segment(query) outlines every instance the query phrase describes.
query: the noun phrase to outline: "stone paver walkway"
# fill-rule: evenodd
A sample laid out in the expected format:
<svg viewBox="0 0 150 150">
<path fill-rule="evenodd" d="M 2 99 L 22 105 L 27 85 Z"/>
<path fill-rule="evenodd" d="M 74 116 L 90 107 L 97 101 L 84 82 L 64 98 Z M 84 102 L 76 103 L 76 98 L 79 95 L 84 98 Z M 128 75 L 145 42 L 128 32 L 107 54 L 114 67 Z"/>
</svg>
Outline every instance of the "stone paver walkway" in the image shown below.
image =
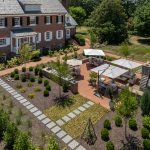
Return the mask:
<svg viewBox="0 0 150 150">
<path fill-rule="evenodd" d="M 72 119 L 76 117 L 82 112 L 86 110 L 92 106 L 93 104 L 94 106 L 94 103 L 90 101 L 87 102 L 73 111 L 69 113 L 60 119 L 55 122 L 60 126 L 62 126 L 66 123 Z"/>
<path fill-rule="evenodd" d="M 9 85 L 1 79 L 0 80 L 0 86 L 2 87 L 9 93 L 18 101 L 27 109 L 43 124 L 53 133 L 61 140 L 72 150 L 87 150 L 81 145 L 74 139 L 63 130 L 59 125 L 54 122 L 44 114 L 36 107 L 30 102 L 17 92 Z"/>
</svg>

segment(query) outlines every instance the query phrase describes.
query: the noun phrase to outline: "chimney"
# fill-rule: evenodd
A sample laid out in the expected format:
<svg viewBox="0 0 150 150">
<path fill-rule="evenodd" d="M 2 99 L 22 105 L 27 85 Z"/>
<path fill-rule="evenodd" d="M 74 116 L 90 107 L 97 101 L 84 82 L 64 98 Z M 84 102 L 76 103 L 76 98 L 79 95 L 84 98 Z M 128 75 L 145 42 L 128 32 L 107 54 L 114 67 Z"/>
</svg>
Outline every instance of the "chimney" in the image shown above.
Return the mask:
<svg viewBox="0 0 150 150">
<path fill-rule="evenodd" d="M 61 2 L 66 9 L 68 10 L 69 9 L 70 1 L 71 0 L 61 0 Z"/>
</svg>

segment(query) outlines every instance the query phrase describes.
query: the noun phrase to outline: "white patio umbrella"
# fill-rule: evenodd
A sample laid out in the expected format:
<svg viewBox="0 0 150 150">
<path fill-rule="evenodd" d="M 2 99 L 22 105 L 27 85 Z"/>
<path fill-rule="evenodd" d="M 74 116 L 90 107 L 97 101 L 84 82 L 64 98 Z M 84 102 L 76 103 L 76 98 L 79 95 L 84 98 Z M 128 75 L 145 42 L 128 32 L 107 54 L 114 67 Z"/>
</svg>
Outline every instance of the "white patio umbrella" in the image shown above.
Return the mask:
<svg viewBox="0 0 150 150">
<path fill-rule="evenodd" d="M 105 56 L 105 52 L 104 54 L 103 50 L 93 49 L 84 49 L 84 54 L 87 56 Z"/>
<path fill-rule="evenodd" d="M 103 71 L 103 75 L 108 77 L 114 79 L 127 72 L 128 72 L 128 70 L 117 67 L 112 65 L 107 64 L 103 64 L 105 65 L 102 65 L 93 69 L 91 69 L 91 71 L 101 74 Z"/>
<path fill-rule="evenodd" d="M 74 59 L 69 59 L 71 60 L 67 60 L 67 64 L 71 66 L 80 66 L 82 64 L 82 60 Z"/>
<path fill-rule="evenodd" d="M 125 59 L 120 59 L 113 61 L 110 63 L 116 64 L 116 65 L 124 67 L 128 69 L 132 69 L 136 68 L 140 66 L 142 66 L 142 64 L 129 60 Z"/>
</svg>

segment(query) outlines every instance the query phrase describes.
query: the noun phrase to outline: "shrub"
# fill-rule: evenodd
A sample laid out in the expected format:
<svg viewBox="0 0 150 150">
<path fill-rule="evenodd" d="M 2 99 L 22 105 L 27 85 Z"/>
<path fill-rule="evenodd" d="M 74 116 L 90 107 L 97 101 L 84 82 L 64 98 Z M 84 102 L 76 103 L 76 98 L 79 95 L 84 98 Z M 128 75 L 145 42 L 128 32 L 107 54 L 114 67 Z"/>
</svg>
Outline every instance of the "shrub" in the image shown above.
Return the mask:
<svg viewBox="0 0 150 150">
<path fill-rule="evenodd" d="M 39 68 L 37 66 L 34 70 L 35 75 L 37 76 L 39 72 Z"/>
<path fill-rule="evenodd" d="M 15 74 L 14 78 L 15 80 L 19 80 L 19 75 L 17 74 Z"/>
<path fill-rule="evenodd" d="M 143 141 L 143 144 L 144 150 L 150 150 L 150 140 L 146 139 Z"/>
<path fill-rule="evenodd" d="M 16 87 L 17 89 L 21 89 L 22 87 L 22 85 L 18 83 L 17 82 Z"/>
<path fill-rule="evenodd" d="M 120 116 L 116 116 L 115 119 L 115 124 L 117 127 L 121 127 L 122 125 L 122 118 Z"/>
<path fill-rule="evenodd" d="M 142 128 L 141 130 L 141 134 L 144 139 L 148 139 L 149 137 L 149 130 L 146 128 Z"/>
<path fill-rule="evenodd" d="M 35 78 L 34 77 L 30 77 L 30 82 L 35 82 Z"/>
<path fill-rule="evenodd" d="M 41 77 L 43 77 L 43 73 L 41 69 L 39 71 L 39 77 L 43 78 Z"/>
<path fill-rule="evenodd" d="M 115 148 L 114 144 L 110 141 L 109 140 L 106 144 L 106 149 L 109 150 L 115 150 Z"/>
<path fill-rule="evenodd" d="M 108 141 L 109 139 L 109 134 L 108 129 L 104 128 L 101 130 L 101 137 L 104 141 Z"/>
<path fill-rule="evenodd" d="M 68 92 L 68 87 L 69 89 L 67 82 L 64 82 L 63 87 L 63 92 Z"/>
<path fill-rule="evenodd" d="M 76 34 L 74 37 L 74 38 L 80 46 L 84 46 L 85 44 L 85 40 L 83 36 L 79 34 Z"/>
<path fill-rule="evenodd" d="M 21 79 L 22 82 L 26 82 L 26 77 L 24 76 L 22 76 Z"/>
<path fill-rule="evenodd" d="M 150 130 L 150 116 L 144 116 L 143 121 L 143 126 L 149 130 Z"/>
<path fill-rule="evenodd" d="M 32 72 L 33 71 L 33 67 L 29 67 L 29 71 Z"/>
<path fill-rule="evenodd" d="M 51 87 L 52 86 L 48 85 L 46 86 L 46 90 L 51 91 Z"/>
<path fill-rule="evenodd" d="M 111 125 L 110 121 L 106 119 L 104 122 L 103 126 L 105 126 L 103 127 L 109 130 L 111 129 Z"/>
<path fill-rule="evenodd" d="M 130 119 L 129 122 L 129 128 L 133 130 L 137 130 L 137 124 L 135 119 Z"/>
<path fill-rule="evenodd" d="M 28 89 L 22 88 L 20 90 L 21 93 L 25 93 L 27 90 Z"/>
<path fill-rule="evenodd" d="M 40 92 L 41 90 L 41 88 L 37 86 L 34 88 L 35 93 L 36 92 Z"/>
<path fill-rule="evenodd" d="M 13 78 L 14 78 L 15 74 L 15 72 L 11 72 L 10 76 Z"/>
<path fill-rule="evenodd" d="M 18 69 L 15 69 L 14 72 L 16 74 L 20 73 L 19 72 Z"/>
<path fill-rule="evenodd" d="M 22 67 L 22 72 L 26 72 L 26 67 Z"/>
<path fill-rule="evenodd" d="M 49 85 L 49 81 L 48 80 L 44 80 L 44 86 L 47 87 L 45 86 Z"/>
<path fill-rule="evenodd" d="M 39 61 L 40 59 L 40 50 L 34 50 L 33 52 L 32 50 L 31 56 L 31 60 L 35 61 Z"/>
<path fill-rule="evenodd" d="M 32 87 L 33 85 L 33 83 L 32 82 L 28 82 L 27 86 L 28 84 L 28 87 Z"/>
<path fill-rule="evenodd" d="M 33 99 L 35 96 L 35 94 L 31 93 L 32 94 L 28 94 L 28 98 Z"/>
<path fill-rule="evenodd" d="M 48 90 L 44 90 L 43 95 L 46 97 L 50 96 L 49 95 L 49 91 Z"/>
<path fill-rule="evenodd" d="M 38 79 L 38 83 L 41 84 L 42 82 L 42 78 L 39 77 Z"/>
</svg>

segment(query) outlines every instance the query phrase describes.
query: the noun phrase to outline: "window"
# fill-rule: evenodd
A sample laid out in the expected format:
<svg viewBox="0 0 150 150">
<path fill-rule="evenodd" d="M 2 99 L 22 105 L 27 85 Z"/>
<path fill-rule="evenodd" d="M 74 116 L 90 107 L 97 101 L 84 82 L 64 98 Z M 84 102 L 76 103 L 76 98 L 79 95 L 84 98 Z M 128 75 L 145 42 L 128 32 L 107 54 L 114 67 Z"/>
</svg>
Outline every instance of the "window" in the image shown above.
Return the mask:
<svg viewBox="0 0 150 150">
<path fill-rule="evenodd" d="M 57 16 L 57 23 L 62 23 L 63 21 L 63 16 Z"/>
<path fill-rule="evenodd" d="M 57 35 L 57 39 L 62 39 L 63 37 L 63 30 L 58 30 L 56 34 Z"/>
<path fill-rule="evenodd" d="M 18 17 L 14 17 L 14 26 L 20 26 L 20 18 Z"/>
<path fill-rule="evenodd" d="M 51 16 L 46 16 L 45 21 L 46 24 L 51 24 L 52 23 L 51 20 Z"/>
<path fill-rule="evenodd" d="M 37 43 L 40 43 L 41 41 L 41 33 L 37 33 L 36 40 Z"/>
<path fill-rule="evenodd" d="M 52 40 L 52 32 L 48 31 L 46 32 L 45 33 L 45 41 L 49 41 Z"/>
<path fill-rule="evenodd" d="M 5 46 L 6 44 L 6 39 L 0 39 L 0 46 Z"/>
<path fill-rule="evenodd" d="M 67 15 L 66 19 L 66 23 L 69 23 L 70 21 L 70 19 Z"/>
<path fill-rule="evenodd" d="M 30 25 L 36 25 L 36 16 L 31 16 L 30 19 Z"/>
<path fill-rule="evenodd" d="M 0 27 L 4 27 L 5 25 L 5 18 L 0 18 Z"/>
</svg>

